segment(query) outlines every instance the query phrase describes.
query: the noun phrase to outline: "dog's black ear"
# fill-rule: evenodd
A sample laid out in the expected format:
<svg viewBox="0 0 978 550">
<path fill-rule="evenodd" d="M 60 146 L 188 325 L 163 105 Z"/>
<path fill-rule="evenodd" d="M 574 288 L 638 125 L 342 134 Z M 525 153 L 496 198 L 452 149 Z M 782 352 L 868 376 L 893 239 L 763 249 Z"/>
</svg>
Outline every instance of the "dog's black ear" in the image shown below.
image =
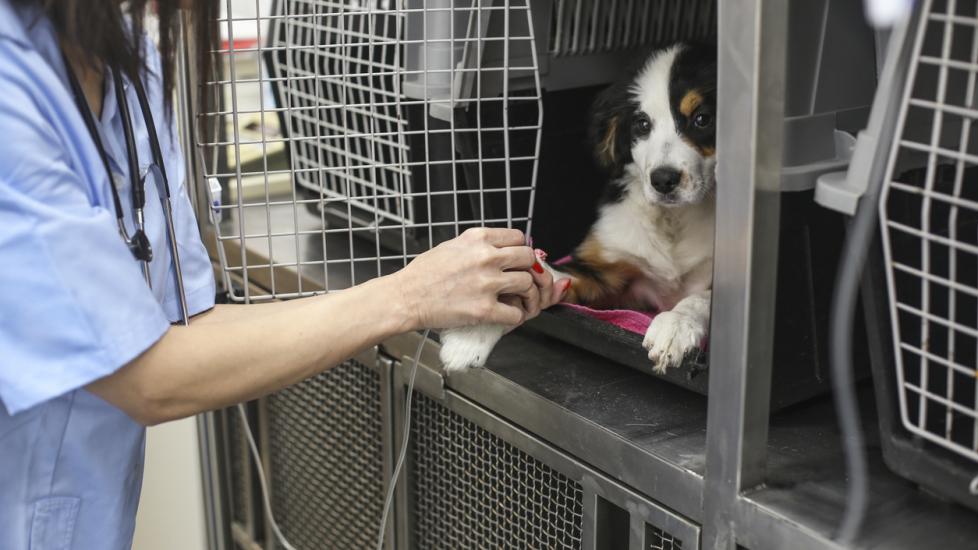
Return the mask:
<svg viewBox="0 0 978 550">
<path fill-rule="evenodd" d="M 628 81 L 611 86 L 600 93 L 593 104 L 590 114 L 589 138 L 598 164 L 614 177 L 621 176 L 625 165 L 631 161 L 631 129 L 634 107 L 630 98 Z"/>
</svg>

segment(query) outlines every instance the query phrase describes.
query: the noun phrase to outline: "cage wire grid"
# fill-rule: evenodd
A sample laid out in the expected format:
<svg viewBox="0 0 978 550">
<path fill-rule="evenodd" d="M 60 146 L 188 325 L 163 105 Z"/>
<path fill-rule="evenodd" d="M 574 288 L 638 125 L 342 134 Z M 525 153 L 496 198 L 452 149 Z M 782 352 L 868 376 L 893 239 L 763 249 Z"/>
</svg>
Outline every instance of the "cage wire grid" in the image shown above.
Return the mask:
<svg viewBox="0 0 978 550">
<path fill-rule="evenodd" d="M 543 119 L 541 56 L 580 59 L 582 73 L 602 55 L 685 39 L 709 39 L 716 26 L 716 0 L 334 0 L 256 0 L 248 17 L 234 12 L 231 0 L 225 0 L 218 23 L 227 41 L 212 52 L 216 72 L 202 82 L 214 107 L 199 114 L 195 143 L 199 151 L 225 283 L 234 302 L 293 298 L 345 287 L 397 270 L 419 253 L 473 226 L 507 226 L 531 231 Z M 258 283 L 259 291 L 229 284 L 237 278 Z M 537 37 L 534 31 L 549 26 L 548 36 Z M 575 85 L 564 76 L 554 86 Z M 534 27 L 535 17 L 546 25 Z"/>
<path fill-rule="evenodd" d="M 974 121 L 978 116 L 976 89 L 978 73 L 978 21 L 974 2 L 925 0 L 896 131 L 881 197 L 879 209 L 902 424 L 912 433 L 974 461 L 978 461 L 978 246 L 978 138 Z M 901 172 L 900 165 L 923 166 Z"/>
<path fill-rule="evenodd" d="M 421 252 L 474 226 L 530 227 L 543 113 L 531 11 L 527 0 L 424 1 L 420 0 L 275 0 L 270 4 L 256 0 L 255 17 L 234 17 L 229 0 L 218 23 L 225 29 L 226 43 L 212 52 L 218 71 L 204 83 L 216 107 L 202 114 L 195 146 L 200 149 L 223 273 L 262 282 L 263 294 L 227 285 L 235 302 L 292 298 L 346 287 L 397 269 Z M 247 26 L 257 38 L 252 45 L 237 41 L 234 34 Z"/>
</svg>

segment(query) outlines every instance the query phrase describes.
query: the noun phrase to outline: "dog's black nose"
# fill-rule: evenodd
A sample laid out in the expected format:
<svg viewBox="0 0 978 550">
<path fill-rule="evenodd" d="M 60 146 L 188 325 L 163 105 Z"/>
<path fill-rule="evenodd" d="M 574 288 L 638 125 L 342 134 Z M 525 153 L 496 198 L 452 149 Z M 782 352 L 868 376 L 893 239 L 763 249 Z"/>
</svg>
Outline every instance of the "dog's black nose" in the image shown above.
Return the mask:
<svg viewBox="0 0 978 550">
<path fill-rule="evenodd" d="M 667 194 L 674 190 L 680 184 L 682 173 L 672 168 L 658 168 L 651 173 L 651 184 L 654 189 L 660 193 Z"/>
</svg>

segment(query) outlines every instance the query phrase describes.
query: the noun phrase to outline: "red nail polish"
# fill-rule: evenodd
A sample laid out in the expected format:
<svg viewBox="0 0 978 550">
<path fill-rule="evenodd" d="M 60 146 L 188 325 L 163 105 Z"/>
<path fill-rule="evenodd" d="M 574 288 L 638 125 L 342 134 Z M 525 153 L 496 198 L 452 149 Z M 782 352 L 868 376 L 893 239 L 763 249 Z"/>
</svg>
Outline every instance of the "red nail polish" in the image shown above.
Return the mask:
<svg viewBox="0 0 978 550">
<path fill-rule="evenodd" d="M 534 271 L 535 271 L 540 274 L 544 274 L 544 269 L 542 266 L 539 262 L 535 262 L 532 267 Z"/>
</svg>

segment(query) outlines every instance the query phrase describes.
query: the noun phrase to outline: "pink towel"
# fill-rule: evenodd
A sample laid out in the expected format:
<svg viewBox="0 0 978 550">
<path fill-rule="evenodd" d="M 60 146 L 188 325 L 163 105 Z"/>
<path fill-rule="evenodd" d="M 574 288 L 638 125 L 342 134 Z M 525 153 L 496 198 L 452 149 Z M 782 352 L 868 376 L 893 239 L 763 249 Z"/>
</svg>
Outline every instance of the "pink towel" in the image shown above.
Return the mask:
<svg viewBox="0 0 978 550">
<path fill-rule="evenodd" d="M 599 310 L 580 305 L 563 303 L 559 305 L 614 325 L 631 332 L 644 336 L 651 322 L 658 312 L 654 311 L 646 311 L 615 309 Z M 559 266 L 571 261 L 570 255 L 553 262 L 554 266 Z"/>
<path fill-rule="evenodd" d="M 601 310 L 593 309 L 585 306 L 574 304 L 561 303 L 557 306 L 568 308 L 582 313 L 589 316 L 617 326 L 625 330 L 644 336 L 648 328 L 657 312 L 645 312 L 634 310 L 623 310 L 619 309 Z"/>
</svg>

